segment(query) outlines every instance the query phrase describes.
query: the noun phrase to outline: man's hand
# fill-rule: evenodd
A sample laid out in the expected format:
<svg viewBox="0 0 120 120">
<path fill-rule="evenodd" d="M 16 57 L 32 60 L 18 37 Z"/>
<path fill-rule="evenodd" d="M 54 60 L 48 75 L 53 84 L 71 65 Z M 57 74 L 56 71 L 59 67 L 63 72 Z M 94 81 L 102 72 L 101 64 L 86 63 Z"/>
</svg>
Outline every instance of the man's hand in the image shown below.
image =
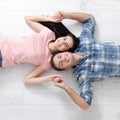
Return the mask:
<svg viewBox="0 0 120 120">
<path fill-rule="evenodd" d="M 54 20 L 54 22 L 60 22 L 64 19 L 63 16 L 64 12 L 62 11 L 58 11 L 52 16 L 51 16 Z"/>
<path fill-rule="evenodd" d="M 60 78 L 56 77 L 53 81 L 55 86 L 65 89 L 67 86 L 67 84 Z"/>
</svg>

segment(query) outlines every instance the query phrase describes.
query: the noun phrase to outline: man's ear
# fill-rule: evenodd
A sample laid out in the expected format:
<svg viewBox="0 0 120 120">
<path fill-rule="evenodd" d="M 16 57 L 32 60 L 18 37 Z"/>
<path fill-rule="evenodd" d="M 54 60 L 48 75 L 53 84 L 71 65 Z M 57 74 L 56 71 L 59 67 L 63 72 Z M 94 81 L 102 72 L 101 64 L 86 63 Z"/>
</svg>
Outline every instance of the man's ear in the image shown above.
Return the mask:
<svg viewBox="0 0 120 120">
<path fill-rule="evenodd" d="M 66 69 L 65 67 L 65 71 L 67 71 L 71 69 L 71 67 L 67 67 Z"/>
</svg>

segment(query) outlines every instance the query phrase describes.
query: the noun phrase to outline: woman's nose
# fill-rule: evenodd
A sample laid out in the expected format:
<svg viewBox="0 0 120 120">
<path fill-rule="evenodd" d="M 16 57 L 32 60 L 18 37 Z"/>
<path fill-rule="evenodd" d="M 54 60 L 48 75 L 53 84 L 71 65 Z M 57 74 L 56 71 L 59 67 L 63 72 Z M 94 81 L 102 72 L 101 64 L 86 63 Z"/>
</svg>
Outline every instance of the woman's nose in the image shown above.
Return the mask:
<svg viewBox="0 0 120 120">
<path fill-rule="evenodd" d="M 62 40 L 61 45 L 64 45 L 66 43 L 63 41 Z"/>
</svg>

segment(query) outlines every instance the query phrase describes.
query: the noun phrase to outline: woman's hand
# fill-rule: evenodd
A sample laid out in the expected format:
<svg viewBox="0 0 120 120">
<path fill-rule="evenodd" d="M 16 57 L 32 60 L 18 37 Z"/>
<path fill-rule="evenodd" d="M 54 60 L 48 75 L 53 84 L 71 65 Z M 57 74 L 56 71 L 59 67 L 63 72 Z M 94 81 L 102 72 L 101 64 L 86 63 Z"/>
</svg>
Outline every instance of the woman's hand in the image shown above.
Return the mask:
<svg viewBox="0 0 120 120">
<path fill-rule="evenodd" d="M 61 22 L 64 18 L 64 12 L 62 11 L 58 11 L 52 16 L 51 16 L 54 20 L 54 22 Z"/>
<path fill-rule="evenodd" d="M 61 75 L 48 75 L 50 76 L 46 76 L 48 80 L 49 79 L 50 81 L 54 81 L 56 79 L 62 79 L 64 77 Z"/>
</svg>

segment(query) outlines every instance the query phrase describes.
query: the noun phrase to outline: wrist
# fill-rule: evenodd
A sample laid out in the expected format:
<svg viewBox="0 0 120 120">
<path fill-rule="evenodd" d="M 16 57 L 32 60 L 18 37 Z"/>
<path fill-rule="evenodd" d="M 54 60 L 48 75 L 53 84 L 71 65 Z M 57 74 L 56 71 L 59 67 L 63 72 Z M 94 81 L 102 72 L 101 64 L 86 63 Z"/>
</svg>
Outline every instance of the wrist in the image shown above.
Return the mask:
<svg viewBox="0 0 120 120">
<path fill-rule="evenodd" d="M 52 80 L 51 76 L 46 76 L 47 81 L 51 81 Z"/>
<path fill-rule="evenodd" d="M 68 12 L 63 12 L 62 14 L 64 19 L 68 19 L 70 16 Z"/>
<path fill-rule="evenodd" d="M 61 12 L 63 19 L 67 19 L 67 12 Z"/>
<path fill-rule="evenodd" d="M 64 88 L 65 91 L 69 91 L 70 87 L 67 85 L 65 85 Z"/>
</svg>

